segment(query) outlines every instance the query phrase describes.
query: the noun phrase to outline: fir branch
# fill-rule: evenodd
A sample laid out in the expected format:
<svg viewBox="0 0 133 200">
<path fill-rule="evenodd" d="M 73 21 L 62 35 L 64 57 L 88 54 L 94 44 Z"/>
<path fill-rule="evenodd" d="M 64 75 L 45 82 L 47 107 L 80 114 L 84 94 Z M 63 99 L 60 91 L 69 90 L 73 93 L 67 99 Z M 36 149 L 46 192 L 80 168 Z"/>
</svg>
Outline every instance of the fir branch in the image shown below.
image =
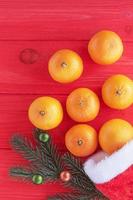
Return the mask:
<svg viewBox="0 0 133 200">
<path fill-rule="evenodd" d="M 52 143 L 51 138 L 49 138 L 49 141 L 45 143 L 40 141 L 39 139 L 39 135 L 42 134 L 48 133 L 47 132 L 36 128 L 34 134 L 37 140 L 39 145 L 39 149 L 42 154 L 42 159 L 44 163 L 51 167 L 51 171 L 52 169 L 55 173 L 56 171 L 56 178 L 60 177 L 59 176 L 59 175 L 63 169 L 64 168 L 63 163 L 62 157 L 58 150 L 56 145 Z"/>
<path fill-rule="evenodd" d="M 34 149 L 32 143 L 27 140 L 28 139 L 20 135 L 14 135 L 11 140 L 11 144 L 14 149 L 18 152 L 26 159 L 31 162 L 37 162 L 41 160 L 41 156 L 39 151 L 37 147 L 34 147 Z"/>
<path fill-rule="evenodd" d="M 56 194 L 56 195 L 52 197 L 48 197 L 48 200 L 88 200 L 89 199 L 87 194 L 74 193 L 68 194 L 69 193 L 66 193 L 62 194 Z"/>
<path fill-rule="evenodd" d="M 27 140 L 28 139 L 24 137 L 19 135 L 14 135 L 11 140 L 11 143 L 13 147 L 17 152 L 21 153 L 21 155 L 29 161 L 32 167 L 36 172 L 37 170 L 37 174 L 44 176 L 47 181 L 54 181 L 58 178 L 60 173 L 63 169 L 62 160 L 61 161 L 61 156 L 58 152 L 56 145 L 53 145 L 50 139 L 47 143 L 43 143 L 38 140 L 39 145 L 33 147 L 32 143 Z M 38 129 L 36 129 L 37 133 L 38 135 Z M 20 175 L 21 177 L 21 174 Z"/>
<path fill-rule="evenodd" d="M 72 177 L 78 177 L 78 179 L 83 181 L 83 183 L 90 189 L 88 190 L 95 189 L 95 187 L 94 183 L 90 180 L 86 174 L 83 169 L 83 167 L 79 159 L 74 157 L 72 154 L 68 153 L 67 152 L 64 156 L 63 161 L 64 159 L 65 166 L 69 169 L 70 173 L 74 176 Z"/>
<path fill-rule="evenodd" d="M 25 180 L 32 180 L 33 175 L 40 175 L 44 177 L 45 181 L 49 181 L 53 183 L 59 178 L 60 174 L 65 168 L 68 169 L 71 175 L 71 179 L 66 183 L 62 182 L 64 186 L 69 187 L 72 189 L 72 193 L 68 195 L 64 194 L 58 194 L 54 197 L 50 197 L 49 199 L 58 200 L 91 200 L 98 199 L 102 200 L 103 199 L 108 199 L 102 195 L 100 191 L 97 190 L 94 184 L 89 178 L 86 174 L 83 169 L 82 164 L 79 159 L 75 158 L 74 156 L 69 153 L 66 153 L 63 157 L 58 151 L 57 146 L 52 143 L 51 138 L 49 138 L 49 140 L 45 142 L 40 141 L 39 136 L 41 134 L 45 134 L 45 131 L 39 130 L 41 129 L 36 129 L 35 132 L 35 137 L 37 141 L 38 145 L 32 146 L 34 145 L 25 138 L 19 135 L 16 135 L 12 137 L 11 143 L 14 149 L 20 153 L 30 162 L 30 166 L 29 168 L 17 167 L 11 168 L 10 173 L 11 176 L 20 177 Z"/>
<path fill-rule="evenodd" d="M 62 157 L 59 152 L 58 153 L 57 146 L 53 144 L 52 145 L 51 139 L 49 142 L 45 144 L 46 143 L 41 143 L 40 146 L 41 149 L 46 159 L 46 157 L 48 158 L 44 161 L 46 162 L 57 172 L 58 172 L 57 174 L 59 175 L 63 169 L 63 166 Z"/>
<path fill-rule="evenodd" d="M 73 154 L 67 153 L 65 154 L 64 155 L 63 159 L 65 163 L 65 165 L 68 169 L 72 171 L 73 175 L 78 175 L 76 174 L 83 175 L 88 179 L 88 177 L 85 173 L 84 171 L 80 160 L 72 155 Z"/>
<path fill-rule="evenodd" d="M 20 179 L 20 177 L 24 180 L 31 180 L 31 179 L 34 174 L 34 172 L 30 169 L 22 167 L 12 167 L 9 171 L 10 176 L 17 177 L 19 177 Z"/>
<path fill-rule="evenodd" d="M 53 172 L 50 167 L 51 166 L 46 165 L 43 161 L 42 157 L 41 152 L 37 146 L 33 147 L 32 143 L 27 140 L 28 139 L 24 137 L 19 135 L 14 135 L 12 138 L 11 143 L 13 147 L 17 152 L 21 153 L 21 155 L 29 161 L 32 167 L 37 173 L 38 174 L 45 176 L 45 179 L 53 179 L 54 176 L 55 178 L 55 171 L 53 174 Z M 21 177 L 21 172 L 20 175 Z M 18 174 L 19 176 L 19 173 Z"/>
<path fill-rule="evenodd" d="M 66 183 L 66 186 L 70 187 L 74 187 L 76 189 L 81 190 L 79 191 L 89 194 L 87 195 L 92 197 L 90 198 L 94 198 L 93 199 L 97 197 L 98 199 L 102 199 L 105 198 L 101 192 L 97 190 L 94 184 L 89 178 L 84 171 L 81 163 L 79 159 L 76 158 L 72 155 L 70 153 L 66 153 L 63 159 L 65 163 L 65 165 L 69 170 L 72 175 L 72 177 L 70 181 Z"/>
<path fill-rule="evenodd" d="M 84 193 L 80 193 L 76 192 L 78 193 L 72 192 L 71 194 L 67 193 L 58 194 L 54 195 L 56 196 L 48 197 L 48 200 L 107 200 L 107 198 L 98 197 L 96 194 L 89 193 L 91 194 Z"/>
</svg>

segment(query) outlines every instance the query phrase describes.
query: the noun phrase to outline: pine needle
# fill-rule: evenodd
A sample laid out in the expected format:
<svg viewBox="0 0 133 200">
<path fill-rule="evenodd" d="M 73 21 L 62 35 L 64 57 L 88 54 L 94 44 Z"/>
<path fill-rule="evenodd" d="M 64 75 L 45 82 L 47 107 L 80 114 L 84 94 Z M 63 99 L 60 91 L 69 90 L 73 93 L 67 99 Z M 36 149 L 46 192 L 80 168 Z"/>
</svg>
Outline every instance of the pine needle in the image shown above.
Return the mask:
<svg viewBox="0 0 133 200">
<path fill-rule="evenodd" d="M 18 152 L 26 159 L 31 162 L 37 162 L 39 161 L 40 163 L 41 157 L 40 153 L 37 147 L 33 147 L 33 144 L 27 140 L 28 139 L 20 135 L 14 135 L 11 140 L 11 144 L 14 149 Z"/>
<path fill-rule="evenodd" d="M 56 145 L 52 144 L 51 140 L 50 139 L 47 143 L 43 143 L 38 140 L 38 146 L 33 146 L 33 144 L 27 140 L 28 139 L 20 135 L 14 135 L 11 140 L 11 143 L 14 149 L 18 152 L 26 159 L 30 162 L 30 164 L 35 171 L 37 171 L 37 173 L 43 175 L 47 181 L 55 181 L 59 176 L 59 175 L 63 169 L 62 158 L 60 154 L 58 152 Z M 36 129 L 36 130 L 38 134 L 38 129 Z M 19 175 L 22 176 L 22 174 Z"/>
<path fill-rule="evenodd" d="M 91 194 L 79 193 L 75 193 L 67 194 L 69 193 L 65 193 L 63 194 L 56 194 L 56 195 L 52 197 L 48 197 L 48 200 L 104 200 L 102 199 L 97 197 L 96 194 Z"/>
<path fill-rule="evenodd" d="M 26 168 L 22 167 L 12 167 L 9 171 L 10 176 L 21 178 L 24 180 L 31 180 L 32 177 L 34 173 L 32 170 L 25 167 Z"/>
<path fill-rule="evenodd" d="M 94 184 L 86 174 L 79 159 L 74 157 L 72 154 L 68 153 L 66 153 L 63 158 L 65 165 L 69 170 L 72 175 L 70 182 L 66 183 L 66 186 L 70 187 L 74 187 L 82 192 L 87 193 L 89 198 L 93 198 L 98 197 L 98 199 L 105 198 L 104 195 L 97 190 Z"/>
<path fill-rule="evenodd" d="M 11 142 L 12 145 L 14 149 L 18 152 L 26 159 L 30 162 L 30 164 L 29 168 L 23 167 L 14 167 L 10 169 L 10 175 L 18 178 L 19 177 L 23 179 L 24 180 L 32 180 L 33 175 L 40 175 L 44 177 L 45 182 L 48 181 L 51 183 L 57 182 L 58 178 L 65 187 L 69 187 L 72 191 L 71 194 L 58 194 L 53 197 L 50 197 L 47 199 L 52 200 L 96 200 L 96 199 L 100 200 L 107 199 L 101 192 L 97 190 L 94 184 L 89 178 L 86 174 L 79 159 L 74 157 L 74 156 L 69 153 L 67 153 L 63 156 L 59 153 L 56 145 L 52 143 L 51 138 L 46 142 L 43 142 L 39 140 L 39 135 L 41 134 L 45 134 L 46 132 L 42 130 L 38 129 L 35 129 L 34 137 L 35 137 L 37 144 L 38 145 L 33 145 L 32 142 L 28 141 L 28 139 L 20 135 L 16 135 L 12 137 Z M 68 170 L 69 171 L 71 175 L 71 179 L 67 182 L 63 182 L 59 179 L 60 175 L 60 173 L 64 171 L 64 170 Z"/>
</svg>

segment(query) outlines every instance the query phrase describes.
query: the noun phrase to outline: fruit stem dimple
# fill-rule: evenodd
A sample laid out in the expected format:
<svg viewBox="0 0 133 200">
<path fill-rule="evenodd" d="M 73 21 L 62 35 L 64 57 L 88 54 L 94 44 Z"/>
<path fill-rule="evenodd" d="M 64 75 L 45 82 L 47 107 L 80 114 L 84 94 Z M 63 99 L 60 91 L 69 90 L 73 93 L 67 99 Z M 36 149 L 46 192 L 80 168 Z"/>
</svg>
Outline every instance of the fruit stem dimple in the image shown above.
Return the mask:
<svg viewBox="0 0 133 200">
<path fill-rule="evenodd" d="M 80 100 L 79 104 L 82 108 L 83 103 L 83 102 L 84 101 Z"/>
<path fill-rule="evenodd" d="M 39 113 L 42 117 L 43 115 L 44 117 L 45 113 L 44 111 L 40 111 Z"/>
<path fill-rule="evenodd" d="M 79 146 L 83 144 L 83 142 L 80 138 L 77 142 Z"/>
<path fill-rule="evenodd" d="M 121 93 L 121 90 L 117 90 L 116 93 L 116 95 L 121 95 L 122 91 Z"/>
<path fill-rule="evenodd" d="M 118 96 L 127 94 L 126 93 L 126 89 L 122 86 L 118 88 L 116 88 L 115 94 Z"/>
<path fill-rule="evenodd" d="M 62 62 L 61 65 L 61 67 L 65 68 L 66 66 L 67 68 L 67 64 L 64 62 Z"/>
</svg>

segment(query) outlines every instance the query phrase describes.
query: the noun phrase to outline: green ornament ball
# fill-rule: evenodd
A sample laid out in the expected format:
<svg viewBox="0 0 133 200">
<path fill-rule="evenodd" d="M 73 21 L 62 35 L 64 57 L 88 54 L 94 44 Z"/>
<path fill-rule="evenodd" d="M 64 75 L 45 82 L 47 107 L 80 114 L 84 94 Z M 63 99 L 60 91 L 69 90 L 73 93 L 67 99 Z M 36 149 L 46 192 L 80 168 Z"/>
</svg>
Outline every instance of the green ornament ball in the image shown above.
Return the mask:
<svg viewBox="0 0 133 200">
<path fill-rule="evenodd" d="M 44 143 L 48 141 L 50 136 L 48 136 L 50 135 L 46 133 L 42 133 L 39 135 L 39 139 L 41 142 L 45 142 Z"/>
<path fill-rule="evenodd" d="M 44 181 L 44 180 L 43 176 L 39 175 L 33 175 L 32 180 L 32 181 L 34 184 L 38 184 L 38 185 L 43 183 Z"/>
</svg>

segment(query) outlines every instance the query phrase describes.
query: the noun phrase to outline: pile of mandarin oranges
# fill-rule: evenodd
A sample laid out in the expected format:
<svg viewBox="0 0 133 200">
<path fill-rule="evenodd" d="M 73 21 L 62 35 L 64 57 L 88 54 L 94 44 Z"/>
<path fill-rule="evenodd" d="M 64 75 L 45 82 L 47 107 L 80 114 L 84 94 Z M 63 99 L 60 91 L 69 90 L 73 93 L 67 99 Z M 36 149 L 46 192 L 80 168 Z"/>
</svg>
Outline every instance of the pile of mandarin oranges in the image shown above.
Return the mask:
<svg viewBox="0 0 133 200">
<path fill-rule="evenodd" d="M 102 150 L 109 154 L 111 154 L 115 151 L 122 147 L 122 146 L 133 138 L 133 126 L 128 122 L 122 119 L 113 119 L 108 121 L 103 124 L 98 135 L 95 129 L 87 124 L 84 124 L 96 118 L 99 112 L 100 108 L 100 102 L 97 94 L 88 88 L 77 88 L 68 95 L 66 102 L 66 108 L 67 112 L 71 119 L 79 123 L 68 130 L 65 136 L 65 143 L 67 148 L 73 155 L 82 157 L 90 155 L 95 152 L 97 148 L 99 143 Z M 109 65 L 115 63 L 122 56 L 124 47 L 121 38 L 115 32 L 104 30 L 93 35 L 89 42 L 88 47 L 88 51 L 91 58 L 95 63 L 102 65 Z M 56 81 L 62 84 L 72 82 L 78 79 L 82 75 L 83 69 L 83 62 L 80 56 L 75 52 L 71 50 L 67 49 L 62 49 L 54 53 L 50 59 L 48 64 L 48 68 L 50 76 Z M 56 127 L 62 122 L 63 118 L 63 109 L 61 103 L 56 99 L 52 97 L 48 96 L 44 96 L 36 99 L 32 102 L 29 108 L 28 112 L 29 118 L 33 125 L 39 129 L 48 130 L 52 129 Z M 102 87 L 102 97 L 105 104 L 111 108 L 121 110 L 127 108 L 133 104 L 133 81 L 125 75 L 121 74 L 116 74 L 106 79 Z"/>
</svg>

